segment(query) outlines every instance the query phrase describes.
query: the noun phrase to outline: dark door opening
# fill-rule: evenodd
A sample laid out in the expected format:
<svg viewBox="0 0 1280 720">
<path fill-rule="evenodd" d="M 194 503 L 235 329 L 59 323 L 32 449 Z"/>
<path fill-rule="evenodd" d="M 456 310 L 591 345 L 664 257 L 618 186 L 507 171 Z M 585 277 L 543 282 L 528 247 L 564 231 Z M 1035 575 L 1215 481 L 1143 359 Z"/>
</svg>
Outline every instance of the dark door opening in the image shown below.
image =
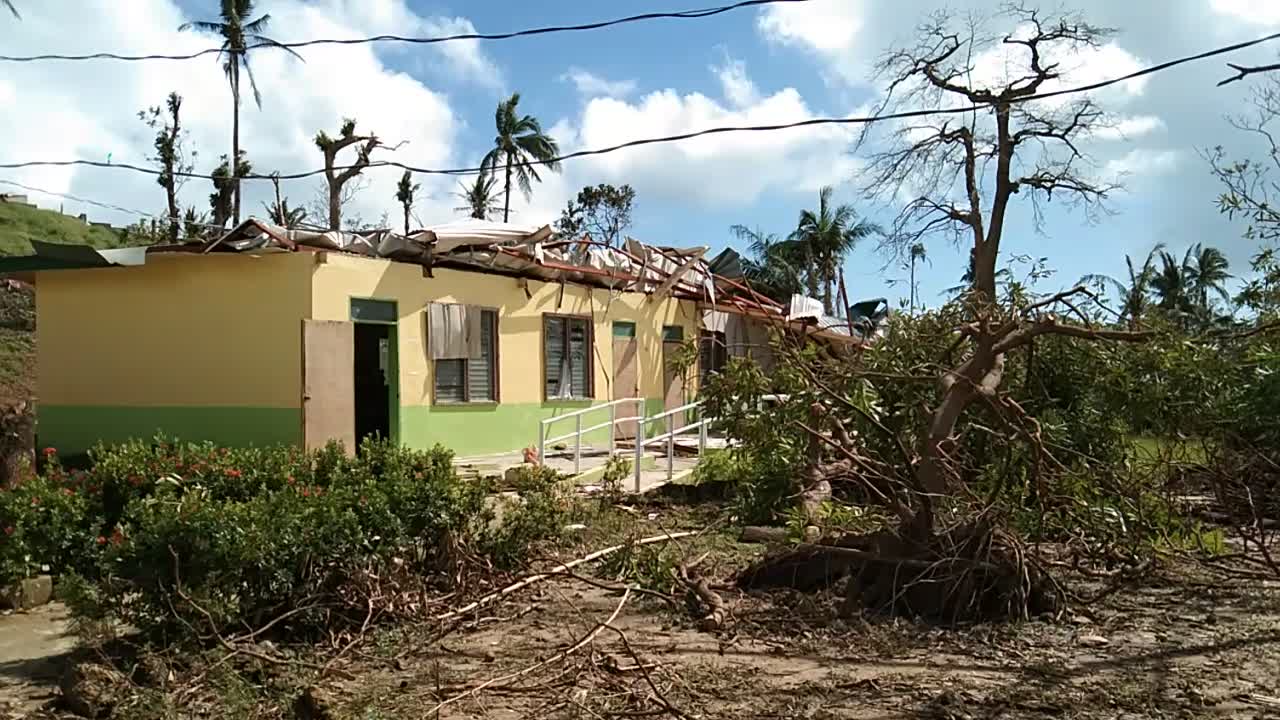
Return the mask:
<svg viewBox="0 0 1280 720">
<path fill-rule="evenodd" d="M 391 394 L 392 371 L 391 346 L 393 326 L 382 324 L 356 323 L 354 329 L 354 392 L 355 432 L 357 447 L 368 437 L 391 438 Z"/>
</svg>

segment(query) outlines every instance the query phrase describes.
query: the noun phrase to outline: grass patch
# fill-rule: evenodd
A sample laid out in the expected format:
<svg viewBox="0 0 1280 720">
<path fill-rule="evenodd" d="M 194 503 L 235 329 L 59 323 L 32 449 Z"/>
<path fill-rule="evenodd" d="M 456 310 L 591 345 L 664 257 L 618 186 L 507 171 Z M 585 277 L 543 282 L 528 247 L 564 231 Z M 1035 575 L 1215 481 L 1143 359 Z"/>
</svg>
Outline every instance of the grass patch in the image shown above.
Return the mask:
<svg viewBox="0 0 1280 720">
<path fill-rule="evenodd" d="M 88 225 L 77 218 L 52 211 L 0 201 L 0 255 L 24 255 L 32 253 L 31 240 L 69 244 L 82 244 L 100 248 L 118 247 L 125 244 L 126 238 L 125 232 Z"/>
<path fill-rule="evenodd" d="M 0 326 L 0 406 L 30 399 L 35 385 L 35 351 L 34 334 L 29 331 Z"/>
<path fill-rule="evenodd" d="M 1130 457 L 1137 465 L 1150 466 L 1164 460 L 1170 460 L 1182 463 L 1199 464 L 1205 462 L 1207 452 L 1204 440 L 1166 437 L 1136 436 L 1130 438 Z"/>
</svg>

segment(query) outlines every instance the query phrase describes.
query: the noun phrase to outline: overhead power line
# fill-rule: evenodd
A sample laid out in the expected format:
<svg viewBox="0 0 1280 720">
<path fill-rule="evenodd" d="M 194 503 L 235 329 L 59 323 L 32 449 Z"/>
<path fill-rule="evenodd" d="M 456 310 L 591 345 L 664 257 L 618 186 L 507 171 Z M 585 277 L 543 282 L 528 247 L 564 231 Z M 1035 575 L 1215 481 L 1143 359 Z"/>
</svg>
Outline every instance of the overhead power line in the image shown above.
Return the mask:
<svg viewBox="0 0 1280 720">
<path fill-rule="evenodd" d="M 389 35 L 349 39 L 317 39 L 286 43 L 255 44 L 246 47 L 247 51 L 265 47 L 297 49 L 325 45 L 355 45 L 388 42 L 426 45 L 469 40 L 496 41 L 550 34 L 596 30 L 625 24 L 666 19 L 695 19 L 709 17 L 749 7 L 786 3 L 802 3 L 810 0 L 743 0 L 732 4 L 693 10 L 645 13 L 616 19 L 571 25 L 550 26 L 499 33 L 463 33 L 441 36 L 421 37 Z M 11 62 L 115 60 L 121 61 L 188 60 L 223 52 L 222 48 L 210 48 L 189 54 L 165 54 L 125 55 L 103 52 L 78 55 L 46 54 L 27 56 L 14 56 L 0 55 L 0 61 Z"/>
<path fill-rule="evenodd" d="M 16 187 L 28 191 L 61 198 L 105 209 L 134 215 L 163 222 L 168 222 L 175 220 L 186 225 L 193 225 L 201 227 L 226 229 L 222 226 L 198 222 L 192 223 L 184 221 L 180 216 L 176 218 L 169 216 L 151 213 L 66 193 L 44 189 L 5 179 L 0 179 L 0 184 Z"/>
<path fill-rule="evenodd" d="M 714 135 L 748 132 L 769 132 L 828 125 L 862 125 L 893 120 L 964 114 L 992 107 L 996 102 L 985 102 L 950 108 L 919 109 L 859 117 L 824 117 L 786 123 L 744 126 L 721 126 L 685 133 L 633 140 L 606 147 L 576 151 L 545 160 L 530 160 L 526 165 L 546 165 L 584 157 L 604 155 L 635 147 L 676 142 Z M 1280 39 L 1280 32 L 1266 36 L 1159 63 L 1124 75 L 1083 85 L 1016 98 L 1008 102 L 1017 104 L 1095 91 L 1167 70 L 1182 65 L 1230 53 Z M 34 161 L 0 164 L 0 169 L 77 166 L 122 169 L 158 176 L 162 172 L 154 168 L 87 160 L 66 160 L 62 161 Z M 424 175 L 462 176 L 478 174 L 486 170 L 479 167 L 440 169 L 419 167 L 389 160 L 371 162 L 365 168 L 393 167 Z M 242 180 L 297 180 L 324 174 L 325 168 L 292 173 L 253 173 L 240 176 Z M 213 180 L 212 175 L 190 172 L 175 172 L 178 176 Z M 333 170 L 347 170 L 353 165 L 334 166 Z"/>
</svg>

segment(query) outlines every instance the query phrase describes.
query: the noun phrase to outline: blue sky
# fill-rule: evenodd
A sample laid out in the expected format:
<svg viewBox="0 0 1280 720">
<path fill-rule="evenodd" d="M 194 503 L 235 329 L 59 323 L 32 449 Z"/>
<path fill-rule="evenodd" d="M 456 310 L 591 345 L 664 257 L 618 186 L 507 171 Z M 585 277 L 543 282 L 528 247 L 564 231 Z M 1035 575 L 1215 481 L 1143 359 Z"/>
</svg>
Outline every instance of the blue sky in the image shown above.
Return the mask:
<svg viewBox="0 0 1280 720">
<path fill-rule="evenodd" d="M 388 45 L 308 49 L 304 65 L 278 54 L 255 59 L 264 107 L 243 110 L 243 141 L 258 169 L 307 170 L 320 164 L 309 139 L 321 128 L 333 129 L 348 115 L 389 141 L 409 141 L 394 157 L 432 168 L 475 164 L 491 143 L 493 106 L 507 93 L 520 91 L 522 108 L 556 131 L 566 151 L 721 124 L 776 122 L 855 113 L 877 99 L 869 65 L 889 45 L 912 38 L 912 28 L 939 4 L 927 1 L 813 0 L 803 3 L 737 11 L 702 20 L 663 20 L 590 32 L 434 47 Z M 1110 214 L 1092 218 L 1050 203 L 1037 233 L 1029 204 L 1021 199 L 1006 233 L 1005 256 L 1047 257 L 1059 273 L 1045 287 L 1067 284 L 1086 272 L 1120 272 L 1125 253 L 1143 254 L 1157 241 L 1179 250 L 1196 241 L 1221 246 L 1241 272 L 1253 249 L 1212 206 L 1217 189 L 1199 152 L 1220 143 L 1237 155 L 1257 153 L 1257 145 L 1228 126 L 1223 115 L 1246 110 L 1248 84 L 1216 89 L 1224 65 L 1213 60 L 1099 94 L 1096 99 L 1128 131 L 1090 144 L 1100 174 L 1125 175 L 1126 192 L 1113 196 Z M 835 184 L 838 198 L 888 225 L 897 208 L 860 197 L 862 159 L 851 154 L 851 132 L 826 128 L 700 141 L 567 163 L 563 174 L 537 187 L 532 202 L 514 201 L 520 220 L 549 222 L 581 185 L 631 182 L 638 190 L 633 236 L 651 243 L 724 247 L 734 222 L 785 235 L 822 184 Z M 227 88 L 215 61 L 207 58 L 181 63 L 8 66 L 0 80 L 0 101 L 12 108 L 0 118 L 0 157 L 11 160 L 113 157 L 145 162 L 149 134 L 135 115 L 174 88 L 185 95 L 192 143 L 200 152 L 196 166 L 207 171 L 228 145 Z M 597 20 L 650 11 L 686 9 L 703 4 L 620 0 L 605 5 L 564 0 L 443 2 L 424 0 L 259 0 L 276 21 L 271 34 L 281 40 L 388 33 L 426 35 L 470 30 L 495 31 Z M 1273 32 L 1280 26 L 1280 5 L 1249 0 L 1079 0 L 1074 3 L 1092 22 L 1120 30 L 1101 52 L 1070 57 L 1072 79 L 1102 79 L 1161 60 Z M 211 15 L 213 0 L 45 0 L 26 3 L 23 22 L 0 21 L 0 42 L 9 52 L 170 51 L 205 48 L 212 39 L 175 32 L 181 22 Z M 150 212 L 159 211 L 163 195 L 150 179 L 111 171 L 44 169 L 3 174 L 4 178 Z M 888 286 L 907 274 L 869 244 L 851 257 L 845 269 L 852 297 L 906 296 L 906 285 Z M 961 275 L 967 251 L 940 241 L 929 246 L 930 261 L 920 268 L 921 297 L 931 305 Z M 373 172 L 351 210 L 372 221 L 385 211 L 396 217 L 390 196 L 398 171 Z M 426 178 L 418 217 L 425 225 L 455 219 L 452 180 Z M 315 196 L 315 180 L 286 183 L 285 192 L 298 203 Z M 271 188 L 261 183 L 246 187 L 246 207 L 258 213 Z M 183 190 L 184 203 L 202 205 L 208 188 L 196 181 Z M 40 204 L 80 212 L 74 202 L 36 195 Z M 131 216 L 84 207 L 93 216 L 125 224 Z M 1276 47 L 1243 54 L 1244 61 L 1274 59 Z M 959 13 L 987 6 L 980 0 L 950 2 Z"/>
</svg>

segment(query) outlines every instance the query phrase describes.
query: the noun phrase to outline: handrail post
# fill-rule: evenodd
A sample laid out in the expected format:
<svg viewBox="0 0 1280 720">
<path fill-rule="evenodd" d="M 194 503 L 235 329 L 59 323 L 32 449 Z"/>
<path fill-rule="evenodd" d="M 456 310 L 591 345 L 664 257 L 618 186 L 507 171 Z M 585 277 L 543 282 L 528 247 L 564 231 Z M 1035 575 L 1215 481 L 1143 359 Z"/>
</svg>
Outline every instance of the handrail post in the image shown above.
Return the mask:
<svg viewBox="0 0 1280 720">
<path fill-rule="evenodd" d="M 674 413 L 667 415 L 666 432 L 667 430 L 667 478 L 668 482 L 672 480 L 674 472 L 674 443 L 675 439 L 674 428 Z"/>
<path fill-rule="evenodd" d="M 643 418 L 637 422 L 637 427 L 635 447 L 633 463 L 634 481 L 634 487 L 637 494 L 641 493 L 641 464 L 643 449 L 643 437 L 644 425 L 647 419 Z"/>
<path fill-rule="evenodd" d="M 576 433 L 575 438 L 574 461 L 574 472 L 576 476 L 581 473 L 580 466 L 582 422 L 582 413 L 575 416 Z"/>
<path fill-rule="evenodd" d="M 546 428 L 548 425 L 544 420 L 539 424 L 538 453 L 537 463 L 541 465 L 546 465 L 545 445 L 546 435 Z"/>
<path fill-rule="evenodd" d="M 699 423 L 699 447 L 698 451 L 699 459 L 705 454 L 707 438 L 707 420 L 704 418 L 700 418 Z"/>
</svg>

